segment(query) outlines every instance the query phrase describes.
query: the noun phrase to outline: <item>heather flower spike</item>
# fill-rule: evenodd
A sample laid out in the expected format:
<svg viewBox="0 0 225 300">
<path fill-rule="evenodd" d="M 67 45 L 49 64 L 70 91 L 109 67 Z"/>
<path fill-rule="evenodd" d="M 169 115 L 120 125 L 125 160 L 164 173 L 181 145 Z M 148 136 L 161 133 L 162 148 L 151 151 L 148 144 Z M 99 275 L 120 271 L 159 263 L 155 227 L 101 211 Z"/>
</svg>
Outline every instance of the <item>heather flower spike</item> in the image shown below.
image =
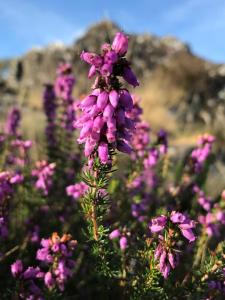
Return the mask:
<svg viewBox="0 0 225 300">
<path fill-rule="evenodd" d="M 5 126 L 5 130 L 6 134 L 10 135 L 14 135 L 17 136 L 18 134 L 18 129 L 21 117 L 21 115 L 20 110 L 16 107 L 12 107 L 12 108 L 9 112 L 7 118 L 6 124 Z"/>
<path fill-rule="evenodd" d="M 85 143 L 85 156 L 98 156 L 102 164 L 106 164 L 110 159 L 110 149 L 117 150 L 127 153 L 131 151 L 130 144 L 132 133 L 134 126 L 134 120 L 129 116 L 129 112 L 133 109 L 133 100 L 128 90 L 124 89 L 119 81 L 119 77 L 124 77 L 126 81 L 135 87 L 138 83 L 136 77 L 130 68 L 129 64 L 123 56 L 126 54 L 128 47 L 128 38 L 122 33 L 117 33 L 111 46 L 109 45 L 102 47 L 102 53 L 99 55 L 83 51 L 80 58 L 92 66 L 89 72 L 89 77 L 95 76 L 97 77 L 91 93 L 81 102 L 80 107 L 83 112 L 80 118 L 75 122 L 75 126 L 81 128 L 81 132 L 78 141 L 80 143 Z"/>
<path fill-rule="evenodd" d="M 180 243 L 178 243 L 178 236 L 181 240 L 184 238 L 190 242 L 194 242 L 196 238 L 193 229 L 197 225 L 194 221 L 189 219 L 185 214 L 178 212 L 172 211 L 169 216 L 162 215 L 156 218 L 152 219 L 149 225 L 149 228 L 152 234 L 158 235 L 158 245 L 154 253 L 154 260 L 159 262 L 159 269 L 165 279 L 167 279 L 171 270 L 175 268 L 178 264 L 180 254 L 184 249 L 180 249 Z"/>
<path fill-rule="evenodd" d="M 72 95 L 74 86 L 75 84 L 75 79 L 72 73 L 72 66 L 68 63 L 63 63 L 61 64 L 60 64 L 57 70 L 57 76 L 54 87 L 54 91 L 56 96 L 61 100 L 60 104 L 63 110 L 63 113 L 61 117 L 61 126 L 67 130 L 70 134 L 74 129 L 73 124 L 75 121 L 75 117 L 74 100 Z"/>
<path fill-rule="evenodd" d="M 89 78 L 96 76 L 91 92 L 83 99 L 79 105 L 82 113 L 73 126 L 81 129 L 79 137 L 77 141 L 81 144 L 85 144 L 84 151 L 85 156 L 88 157 L 88 167 L 91 175 L 85 176 L 85 183 L 88 183 L 89 189 L 82 200 L 86 202 L 85 206 L 85 214 L 91 216 L 93 231 L 93 239 L 99 240 L 98 225 L 98 214 L 97 199 L 102 197 L 104 198 L 108 195 L 105 192 L 103 197 L 101 190 L 107 186 L 102 182 L 108 182 L 108 175 L 111 171 L 115 150 L 129 154 L 132 152 L 131 141 L 135 126 L 135 121 L 129 114 L 134 107 L 133 99 L 128 90 L 123 88 L 119 78 L 123 77 L 127 82 L 135 87 L 139 84 L 131 68 L 129 63 L 124 56 L 128 49 L 128 37 L 119 31 L 111 44 L 104 44 L 101 49 L 101 53 L 98 54 L 82 51 L 80 58 L 91 66 L 88 75 Z M 125 250 L 127 246 L 127 241 L 126 237 L 121 237 L 120 242 L 121 249 Z M 68 194 L 73 195 L 73 187 L 67 187 Z M 109 238 L 113 238 L 113 233 Z"/>
</svg>

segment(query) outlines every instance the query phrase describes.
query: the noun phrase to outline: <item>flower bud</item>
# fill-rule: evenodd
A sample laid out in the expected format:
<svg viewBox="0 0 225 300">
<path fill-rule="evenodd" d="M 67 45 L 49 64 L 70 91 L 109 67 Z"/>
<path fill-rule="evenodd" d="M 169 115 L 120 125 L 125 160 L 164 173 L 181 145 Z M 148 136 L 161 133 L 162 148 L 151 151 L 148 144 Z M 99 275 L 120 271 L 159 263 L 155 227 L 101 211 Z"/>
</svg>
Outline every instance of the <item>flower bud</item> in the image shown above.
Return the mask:
<svg viewBox="0 0 225 300">
<path fill-rule="evenodd" d="M 120 32 L 118 32 L 115 37 L 112 44 L 112 49 L 120 56 L 121 56 L 125 55 L 128 49 L 128 40 L 127 36 Z"/>
</svg>

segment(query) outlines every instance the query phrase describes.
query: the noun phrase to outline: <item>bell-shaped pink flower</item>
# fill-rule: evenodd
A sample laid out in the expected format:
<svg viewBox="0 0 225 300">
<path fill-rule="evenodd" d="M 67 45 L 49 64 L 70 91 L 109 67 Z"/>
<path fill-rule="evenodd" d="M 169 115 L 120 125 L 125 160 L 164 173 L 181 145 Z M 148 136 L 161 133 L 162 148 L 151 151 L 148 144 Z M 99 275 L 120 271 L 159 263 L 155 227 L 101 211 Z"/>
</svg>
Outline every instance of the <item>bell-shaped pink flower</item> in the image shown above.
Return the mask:
<svg viewBox="0 0 225 300">
<path fill-rule="evenodd" d="M 114 110 L 113 106 L 109 103 L 108 103 L 104 110 L 103 115 L 104 120 L 106 120 L 106 121 L 112 118 L 114 111 Z"/>
<path fill-rule="evenodd" d="M 167 217 L 163 215 L 160 216 L 155 218 L 151 220 L 149 227 L 149 228 L 153 234 L 154 233 L 155 233 L 160 231 L 164 229 L 166 225 L 167 221 Z"/>
<path fill-rule="evenodd" d="M 108 102 L 108 93 L 106 91 L 102 91 L 99 95 L 97 99 L 97 106 L 100 110 L 104 110 Z"/>
<path fill-rule="evenodd" d="M 121 56 L 125 55 L 128 49 L 128 39 L 126 35 L 120 32 L 118 32 L 115 37 L 112 44 L 112 49 L 120 56 Z"/>
<path fill-rule="evenodd" d="M 125 66 L 123 72 L 123 76 L 124 80 L 125 80 L 131 85 L 134 87 L 139 86 L 139 83 L 136 76 L 133 72 L 131 68 L 127 66 Z"/>
<path fill-rule="evenodd" d="M 119 98 L 118 92 L 116 90 L 112 90 L 109 94 L 109 100 L 111 104 L 114 108 L 116 108 L 118 104 Z"/>
<path fill-rule="evenodd" d="M 120 248 L 123 252 L 128 246 L 128 242 L 126 237 L 124 236 L 123 235 L 120 239 L 119 244 L 120 244 Z"/>
<path fill-rule="evenodd" d="M 98 147 L 98 153 L 100 161 L 104 164 L 108 162 L 108 147 L 107 143 L 101 142 Z"/>
<path fill-rule="evenodd" d="M 120 140 L 117 144 L 117 149 L 121 152 L 130 154 L 132 151 L 131 147 L 125 142 L 121 140 L 121 142 Z"/>
<path fill-rule="evenodd" d="M 133 102 L 132 98 L 130 94 L 127 90 L 122 90 L 120 94 L 120 96 L 119 100 L 120 104 L 124 107 L 125 111 L 131 111 L 133 107 Z"/>
<path fill-rule="evenodd" d="M 96 75 L 96 67 L 93 65 L 92 65 L 89 70 L 88 77 L 90 79 Z"/>
<path fill-rule="evenodd" d="M 109 237 L 111 240 L 116 238 L 120 237 L 120 230 L 118 229 L 113 230 L 110 234 Z"/>
</svg>

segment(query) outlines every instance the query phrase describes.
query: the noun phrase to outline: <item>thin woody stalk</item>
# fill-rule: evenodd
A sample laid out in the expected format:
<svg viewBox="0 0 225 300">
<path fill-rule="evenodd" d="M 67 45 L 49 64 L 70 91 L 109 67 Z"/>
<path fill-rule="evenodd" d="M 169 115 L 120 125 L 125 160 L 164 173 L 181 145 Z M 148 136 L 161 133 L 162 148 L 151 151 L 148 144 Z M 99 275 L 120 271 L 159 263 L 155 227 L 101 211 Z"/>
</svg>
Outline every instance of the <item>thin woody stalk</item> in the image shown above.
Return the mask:
<svg viewBox="0 0 225 300">
<path fill-rule="evenodd" d="M 99 238 L 98 227 L 97 215 L 96 208 L 96 202 L 97 188 L 95 187 L 93 187 L 91 191 L 91 193 L 93 196 L 91 204 L 91 218 L 93 226 L 93 236 L 96 241 L 98 241 Z M 97 173 L 98 172 L 95 172 L 95 176 Z"/>
<path fill-rule="evenodd" d="M 92 207 L 92 214 L 91 212 L 92 217 L 91 215 L 93 226 L 93 235 L 95 240 L 98 241 L 99 237 L 98 230 L 98 225 L 97 221 L 96 208 L 95 202 L 93 200 Z"/>
</svg>

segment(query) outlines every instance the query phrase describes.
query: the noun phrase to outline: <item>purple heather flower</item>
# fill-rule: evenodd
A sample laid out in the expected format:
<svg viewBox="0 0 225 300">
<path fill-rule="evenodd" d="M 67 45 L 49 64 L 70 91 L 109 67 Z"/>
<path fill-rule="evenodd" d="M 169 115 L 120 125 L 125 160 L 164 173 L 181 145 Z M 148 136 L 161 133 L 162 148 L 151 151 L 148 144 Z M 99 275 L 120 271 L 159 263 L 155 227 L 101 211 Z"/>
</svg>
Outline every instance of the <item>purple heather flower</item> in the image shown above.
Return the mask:
<svg viewBox="0 0 225 300">
<path fill-rule="evenodd" d="M 45 87 L 43 94 L 43 105 L 44 111 L 46 115 L 48 122 L 53 122 L 56 115 L 56 98 L 54 88 L 54 86 L 50 84 L 46 84 Z"/>
<path fill-rule="evenodd" d="M 72 98 L 72 93 L 75 82 L 75 79 L 73 75 L 72 74 L 72 69 L 70 65 L 68 64 L 64 64 L 60 65 L 57 71 L 57 78 L 55 82 L 55 88 L 54 86 L 56 96 L 62 99 L 67 102 L 68 101 L 69 101 L 69 103 Z"/>
<path fill-rule="evenodd" d="M 154 252 L 154 259 L 157 260 L 159 259 L 163 251 L 163 248 L 161 244 L 158 244 L 158 245 Z"/>
<path fill-rule="evenodd" d="M 133 135 L 132 142 L 132 146 L 134 150 L 137 154 L 138 156 L 142 157 L 147 149 L 147 145 L 148 146 L 150 141 L 149 134 L 150 130 L 149 125 L 145 122 L 139 122 L 136 124 L 136 128 Z M 134 155 L 134 159 L 136 159 L 136 155 Z"/>
<path fill-rule="evenodd" d="M 135 75 L 131 69 L 130 67 L 126 66 L 125 66 L 123 70 L 123 76 L 124 80 L 125 80 L 134 87 L 139 86 L 139 83 Z"/>
<path fill-rule="evenodd" d="M 124 110 L 129 112 L 132 111 L 133 107 L 133 100 L 130 94 L 127 90 L 123 89 L 122 91 L 121 89 L 119 96 L 119 100 L 121 104 L 124 109 Z"/>
<path fill-rule="evenodd" d="M 132 152 L 132 148 L 125 142 L 126 141 L 120 140 L 117 145 L 117 149 L 121 152 L 129 154 Z"/>
<path fill-rule="evenodd" d="M 71 236 L 65 234 L 60 238 L 57 233 L 53 233 L 51 238 L 42 240 L 41 243 L 42 248 L 38 250 L 36 255 L 37 259 L 45 263 L 45 265 L 49 266 L 49 270 L 44 276 L 44 282 L 47 288 L 51 289 L 57 287 L 62 291 L 66 282 L 72 275 L 72 269 L 74 268 L 75 264 L 71 257 L 77 242 L 71 239 Z"/>
<path fill-rule="evenodd" d="M 88 77 L 90 79 L 96 75 L 96 67 L 93 65 L 92 65 L 89 70 Z"/>
<path fill-rule="evenodd" d="M 11 266 L 11 272 L 13 276 L 13 277 L 17 277 L 18 276 L 22 273 L 23 269 L 23 264 L 21 260 L 16 260 Z"/>
<path fill-rule="evenodd" d="M 179 250 L 179 245 L 177 242 L 177 237 L 182 235 L 192 243 L 196 238 L 192 230 L 196 225 L 194 221 L 189 219 L 187 216 L 179 212 L 172 211 L 169 218 L 162 215 L 152 220 L 150 224 L 150 230 L 154 233 L 158 233 L 158 241 L 159 243 L 154 252 L 154 260 L 159 261 L 159 269 L 165 279 L 167 279 L 169 275 L 171 268 L 174 269 L 177 265 L 179 257 L 179 251 L 177 251 L 176 246 Z M 169 233 L 165 240 L 165 231 Z M 177 226 L 177 228 L 173 229 L 174 226 Z M 179 230 L 181 234 L 179 236 Z M 172 226 L 170 225 L 175 224 Z"/>
<path fill-rule="evenodd" d="M 21 183 L 24 181 L 24 176 L 21 174 L 17 174 L 13 175 L 10 179 L 10 183 L 12 184 L 16 184 Z"/>
<path fill-rule="evenodd" d="M 120 230 L 118 229 L 113 230 L 110 234 L 109 237 L 111 240 L 116 238 L 120 237 Z"/>
<path fill-rule="evenodd" d="M 51 272 L 47 272 L 44 277 L 44 282 L 46 286 L 50 289 L 52 289 L 54 287 L 55 283 L 54 279 Z"/>
<path fill-rule="evenodd" d="M 173 249 L 171 249 L 171 253 L 170 251 L 169 253 L 164 245 L 165 244 L 159 243 L 157 247 L 154 252 L 154 259 L 158 261 L 159 261 L 159 269 L 165 279 L 167 279 L 169 275 L 171 268 L 173 269 L 176 267 L 177 263 L 177 255 L 176 253 L 172 253 Z"/>
<path fill-rule="evenodd" d="M 163 230 L 165 228 L 167 221 L 167 217 L 163 215 L 160 216 L 151 220 L 149 227 L 152 233 L 156 233 Z"/>
<path fill-rule="evenodd" d="M 5 130 L 6 134 L 13 135 L 17 136 L 15 135 L 19 134 L 17 132 L 19 125 L 19 124 L 21 117 L 20 110 L 16 107 L 12 107 L 8 114 L 6 123 L 5 128 Z"/>
<path fill-rule="evenodd" d="M 174 255 L 170 252 L 169 254 L 168 252 L 168 259 L 170 264 L 173 269 L 176 267 L 176 264 Z"/>
<path fill-rule="evenodd" d="M 37 284 L 37 280 L 43 277 L 44 273 L 40 271 L 39 267 L 33 268 L 35 267 L 28 267 L 23 273 L 23 265 L 21 261 L 17 260 L 11 267 L 11 271 L 13 276 L 14 277 L 20 282 L 19 287 L 19 295 L 21 299 L 27 299 L 31 300 L 35 299 L 40 300 L 44 300 L 43 295 L 41 290 L 38 286 Z"/>
<path fill-rule="evenodd" d="M 105 64 L 101 67 L 101 71 L 100 71 L 102 76 L 107 77 L 111 75 L 113 70 L 113 68 L 112 64 Z"/>
<path fill-rule="evenodd" d="M 150 149 L 148 153 L 148 157 L 144 160 L 144 165 L 146 169 L 150 167 L 150 168 L 155 166 L 157 163 L 159 159 L 159 153 L 157 149 L 155 148 L 151 148 L 153 149 Z"/>
<path fill-rule="evenodd" d="M 97 68 L 101 67 L 103 63 L 103 59 L 98 55 L 94 53 L 82 51 L 81 55 L 80 56 L 81 59 L 91 65 L 93 65 Z"/>
<path fill-rule="evenodd" d="M 23 276 L 23 278 L 26 279 L 31 279 L 37 276 L 40 272 L 40 271 L 39 267 L 29 267 L 24 271 Z"/>
<path fill-rule="evenodd" d="M 204 196 L 198 198 L 198 203 L 205 209 L 203 210 L 210 211 L 212 204 L 211 199 Z"/>
<path fill-rule="evenodd" d="M 32 173 L 33 176 L 37 177 L 37 182 L 36 180 L 35 186 L 37 189 L 42 191 L 44 195 L 48 195 L 49 191 L 52 186 L 53 183 L 52 178 L 54 174 L 55 167 L 55 163 L 51 163 L 49 164 L 45 161 L 38 161 L 36 164 L 36 169 L 33 170 Z"/>
<path fill-rule="evenodd" d="M 225 212 L 220 209 L 221 208 L 217 208 L 213 207 L 215 208 L 211 211 L 213 212 L 208 212 L 205 216 L 201 215 L 198 217 L 198 221 L 202 224 L 204 229 L 205 229 L 206 234 L 211 237 L 214 236 L 220 236 L 221 232 L 221 230 L 225 224 Z"/>
<path fill-rule="evenodd" d="M 119 95 L 117 91 L 116 90 L 112 90 L 109 94 L 109 100 L 112 106 L 115 108 L 117 107 L 119 100 Z"/>
<path fill-rule="evenodd" d="M 168 263 L 164 265 L 161 271 L 163 275 L 164 278 L 167 279 L 169 275 L 170 271 L 170 269 L 171 269 L 169 264 Z"/>
<path fill-rule="evenodd" d="M 212 149 L 212 146 L 215 140 L 216 139 L 212 136 L 206 134 L 202 136 L 201 136 L 198 141 L 198 147 L 193 150 L 190 157 L 191 164 L 195 172 L 199 173 L 202 169 L 204 163 L 207 159 L 211 153 Z"/>
<path fill-rule="evenodd" d="M 79 182 L 81 183 L 77 183 L 73 185 L 71 185 L 66 188 L 66 192 L 68 196 L 72 196 L 73 198 L 73 199 L 77 200 L 78 199 L 84 195 L 88 189 L 88 185 L 83 182 Z"/>
<path fill-rule="evenodd" d="M 149 208 L 150 202 L 148 197 L 144 196 L 139 203 L 132 203 L 131 206 L 131 212 L 133 217 L 137 218 L 138 221 L 141 222 L 145 221 L 147 218 L 147 213 Z M 135 196 L 135 193 L 134 194 Z"/>
<path fill-rule="evenodd" d="M 104 110 L 108 102 L 109 96 L 107 92 L 106 91 L 102 91 L 99 95 L 97 99 L 97 106 L 100 110 Z"/>
<path fill-rule="evenodd" d="M 170 220 L 174 223 L 183 223 L 186 219 L 185 215 L 181 213 L 174 211 L 172 211 L 170 216 Z"/>
<path fill-rule="evenodd" d="M 201 136 L 199 138 L 197 142 L 199 145 L 211 144 L 215 142 L 215 136 L 207 134 L 206 132 L 205 134 L 204 134 Z"/>
<path fill-rule="evenodd" d="M 216 212 L 216 219 L 224 225 L 225 225 L 225 211 L 222 211 L 220 210 Z"/>
<path fill-rule="evenodd" d="M 113 64 L 117 62 L 118 58 L 118 56 L 116 52 L 112 50 L 111 51 L 107 51 L 104 57 L 104 62 L 107 64 Z"/>
<path fill-rule="evenodd" d="M 125 55 L 128 49 L 128 40 L 127 35 L 126 37 L 123 33 L 119 32 L 118 32 L 115 37 L 112 44 L 112 49 L 120 56 L 121 56 Z"/>
<path fill-rule="evenodd" d="M 98 154 L 101 162 L 104 164 L 108 162 L 108 147 L 107 143 L 101 142 L 99 145 L 98 150 Z"/>
<path fill-rule="evenodd" d="M 75 103 L 72 95 L 73 89 L 75 83 L 75 79 L 72 73 L 72 68 L 70 64 L 60 64 L 57 70 L 57 76 L 54 87 L 54 91 L 57 97 L 62 100 L 59 104 L 61 105 L 62 109 L 61 124 L 62 128 L 64 128 L 69 132 L 73 132 L 74 128 L 73 124 L 75 120 Z M 54 118 L 52 118 L 49 123 L 46 130 L 49 136 L 46 138 L 50 139 L 49 143 L 54 143 L 54 135 L 51 131 L 52 128 L 53 130 Z M 53 108 L 55 111 L 55 106 L 54 104 Z M 52 101 L 50 102 L 53 102 L 53 98 Z"/>
<path fill-rule="evenodd" d="M 157 134 L 157 143 L 159 146 L 159 150 L 161 154 L 166 154 L 168 149 L 168 147 L 167 132 L 165 130 L 161 129 Z"/>
<path fill-rule="evenodd" d="M 195 241 L 196 238 L 192 230 L 188 228 L 186 229 L 182 229 L 183 224 L 182 226 L 182 224 L 179 226 L 184 237 L 190 241 L 188 242 L 192 242 Z"/>
<path fill-rule="evenodd" d="M 126 237 L 124 236 L 122 236 L 119 241 L 120 247 L 120 248 L 123 252 L 128 246 L 128 242 Z"/>
</svg>

